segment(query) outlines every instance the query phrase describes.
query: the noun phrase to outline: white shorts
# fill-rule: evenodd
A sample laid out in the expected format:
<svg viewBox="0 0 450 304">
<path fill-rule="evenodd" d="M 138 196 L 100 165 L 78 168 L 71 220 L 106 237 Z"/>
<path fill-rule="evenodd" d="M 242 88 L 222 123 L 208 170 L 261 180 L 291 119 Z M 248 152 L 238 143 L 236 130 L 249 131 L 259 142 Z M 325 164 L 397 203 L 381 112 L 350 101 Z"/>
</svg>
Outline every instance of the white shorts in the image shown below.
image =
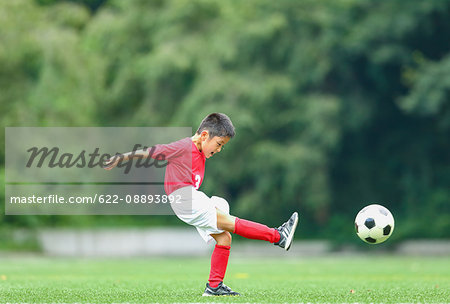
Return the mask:
<svg viewBox="0 0 450 304">
<path fill-rule="evenodd" d="M 214 234 L 219 234 L 225 231 L 217 228 L 217 215 L 216 208 L 229 215 L 229 204 L 225 199 L 215 196 L 209 197 L 204 193 L 195 189 L 193 186 L 188 186 L 179 189 L 171 193 L 175 198 L 175 202 L 171 203 L 171 206 L 177 217 L 186 223 L 195 227 L 204 241 L 208 243 L 214 239 L 209 235 Z M 178 195 L 180 196 L 178 200 Z"/>
</svg>

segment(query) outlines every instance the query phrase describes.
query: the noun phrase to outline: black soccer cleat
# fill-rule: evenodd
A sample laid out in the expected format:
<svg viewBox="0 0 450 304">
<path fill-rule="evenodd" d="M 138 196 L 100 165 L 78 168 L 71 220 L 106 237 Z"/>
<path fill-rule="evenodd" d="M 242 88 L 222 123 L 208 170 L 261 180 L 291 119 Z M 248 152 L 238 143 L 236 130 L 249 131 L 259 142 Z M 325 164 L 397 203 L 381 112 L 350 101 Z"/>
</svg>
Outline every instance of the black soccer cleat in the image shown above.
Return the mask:
<svg viewBox="0 0 450 304">
<path fill-rule="evenodd" d="M 286 251 L 289 250 L 292 243 L 294 234 L 298 223 L 298 213 L 294 212 L 288 221 L 284 223 L 279 227 L 277 229 L 280 234 L 280 238 L 279 242 L 273 244 L 279 246 L 285 249 Z"/>
<path fill-rule="evenodd" d="M 206 287 L 204 292 L 202 296 L 240 296 L 240 294 L 231 290 L 231 288 L 230 288 L 221 282 L 220 282 L 216 288 L 211 287 L 208 282 L 206 285 Z"/>
</svg>

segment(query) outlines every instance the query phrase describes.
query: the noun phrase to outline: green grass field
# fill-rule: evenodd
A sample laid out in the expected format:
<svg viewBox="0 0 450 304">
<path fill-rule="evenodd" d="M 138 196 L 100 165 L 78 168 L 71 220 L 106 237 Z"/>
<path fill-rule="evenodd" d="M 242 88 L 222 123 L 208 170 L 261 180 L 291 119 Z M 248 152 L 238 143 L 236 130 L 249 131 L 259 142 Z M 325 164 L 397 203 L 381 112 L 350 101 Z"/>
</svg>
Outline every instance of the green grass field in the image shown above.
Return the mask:
<svg viewBox="0 0 450 304">
<path fill-rule="evenodd" d="M 225 283 L 243 295 L 239 297 L 229 297 L 211 298 L 201 297 L 209 271 L 209 262 L 208 258 L 126 259 L 105 259 L 20 258 L 0 257 L 0 302 L 76 302 L 80 303 L 135 302 L 276 302 L 350 303 L 354 302 L 365 303 L 448 303 L 450 299 L 450 258 L 370 256 L 362 257 L 341 257 L 285 259 L 245 259 L 231 256 Z"/>
</svg>

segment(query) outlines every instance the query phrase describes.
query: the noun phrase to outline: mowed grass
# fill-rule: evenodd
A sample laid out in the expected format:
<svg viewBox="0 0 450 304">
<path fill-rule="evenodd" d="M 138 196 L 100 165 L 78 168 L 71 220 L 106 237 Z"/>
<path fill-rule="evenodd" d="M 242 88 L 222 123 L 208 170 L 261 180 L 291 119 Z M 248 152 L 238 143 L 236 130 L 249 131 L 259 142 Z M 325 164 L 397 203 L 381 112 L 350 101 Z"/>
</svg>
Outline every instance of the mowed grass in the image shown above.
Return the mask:
<svg viewBox="0 0 450 304">
<path fill-rule="evenodd" d="M 209 273 L 209 258 L 180 258 L 97 259 L 30 258 L 0 258 L 0 302 L 25 302 L 30 303 L 43 302 L 86 303 L 137 302 L 142 303 L 157 302 L 247 302 L 284 303 L 288 302 L 339 303 L 448 303 L 450 299 L 450 258 L 383 256 L 360 256 L 354 257 L 244 259 L 234 256 L 230 260 L 225 282 L 235 290 L 241 293 L 241 297 L 206 298 L 201 296 Z"/>
</svg>

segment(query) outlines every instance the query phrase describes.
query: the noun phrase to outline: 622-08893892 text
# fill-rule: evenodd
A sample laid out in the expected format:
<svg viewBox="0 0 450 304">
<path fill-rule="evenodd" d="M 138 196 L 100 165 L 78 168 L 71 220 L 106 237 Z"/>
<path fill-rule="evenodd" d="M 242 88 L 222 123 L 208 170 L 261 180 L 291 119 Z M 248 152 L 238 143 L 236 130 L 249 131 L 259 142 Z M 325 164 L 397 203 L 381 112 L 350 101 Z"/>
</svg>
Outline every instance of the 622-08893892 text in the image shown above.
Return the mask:
<svg viewBox="0 0 450 304">
<path fill-rule="evenodd" d="M 126 195 L 125 198 L 118 195 L 99 195 L 95 194 L 94 196 L 71 196 L 67 198 L 64 196 L 54 194 L 43 196 L 34 195 L 28 196 L 11 196 L 9 200 L 10 204 L 67 204 L 65 203 L 74 204 L 94 204 L 98 202 L 101 204 L 118 204 L 122 202 L 129 204 L 135 203 L 136 204 L 157 204 L 176 203 L 180 203 L 181 195 L 140 195 Z"/>
<path fill-rule="evenodd" d="M 149 194 L 151 195 L 125 195 L 125 199 L 120 197 L 117 195 L 99 195 L 99 202 L 108 204 L 113 203 L 118 203 L 124 201 L 129 204 L 132 203 L 146 203 L 151 204 L 151 203 L 155 204 L 164 203 L 162 204 L 169 203 L 180 203 L 181 195 L 155 195 Z"/>
</svg>

